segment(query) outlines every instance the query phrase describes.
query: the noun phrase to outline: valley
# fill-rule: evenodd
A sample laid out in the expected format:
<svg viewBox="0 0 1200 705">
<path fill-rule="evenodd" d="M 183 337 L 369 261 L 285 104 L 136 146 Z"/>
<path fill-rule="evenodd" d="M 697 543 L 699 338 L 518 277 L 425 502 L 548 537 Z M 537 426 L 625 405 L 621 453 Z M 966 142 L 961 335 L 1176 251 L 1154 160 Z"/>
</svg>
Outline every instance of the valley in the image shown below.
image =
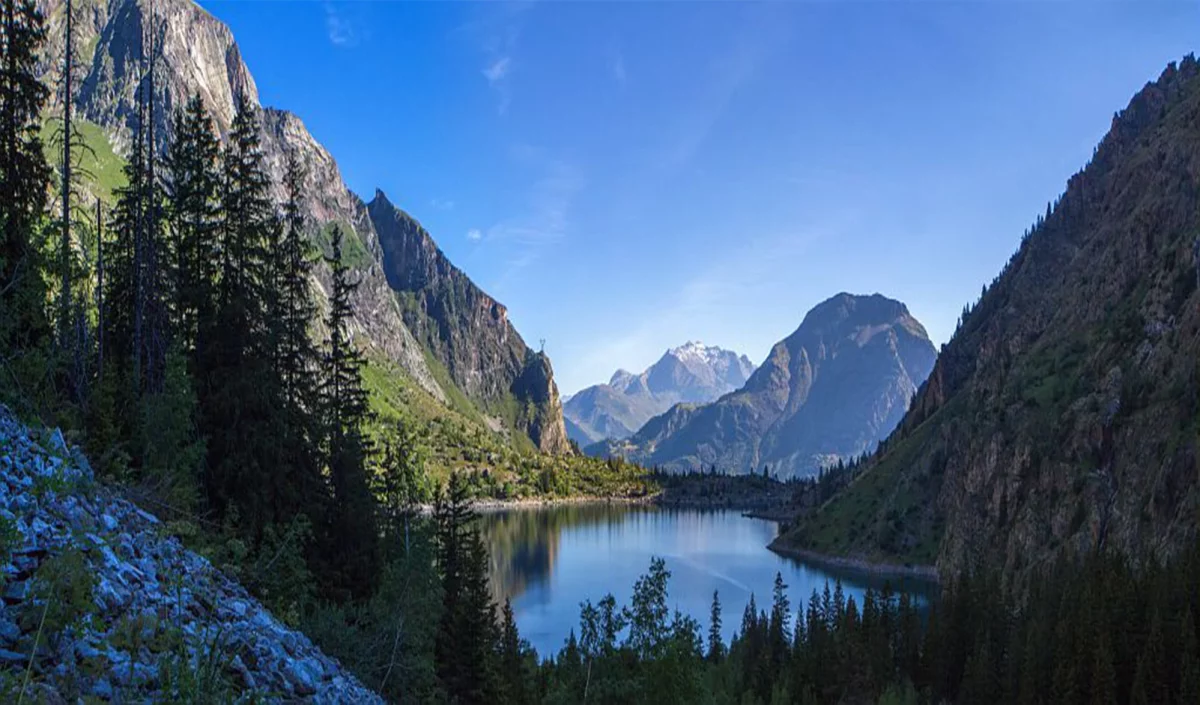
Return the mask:
<svg viewBox="0 0 1200 705">
<path fill-rule="evenodd" d="M 995 85 L 932 28 L 964 23 L 965 36 L 1033 36 L 1086 46 L 1052 22 L 1021 32 L 986 15 L 1028 19 L 1012 7 L 887 6 L 905 22 L 878 24 L 852 6 L 611 6 L 614 39 L 596 55 L 596 7 L 278 3 L 278 17 L 244 4 L 188 0 L 0 0 L 0 700 L 7 702 L 302 702 L 967 705 L 1200 703 L 1200 103 L 1200 65 L 1191 52 L 1167 65 L 1133 9 L 1117 2 L 1097 19 L 1035 10 L 1144 52 L 1139 63 L 1116 51 L 1067 89 L 983 42 L 978 56 L 1006 67 Z M 1060 184 L 1090 121 L 1042 133 L 1042 123 L 1116 94 L 1116 65 L 1145 65 L 1157 73 L 1114 114 L 1084 166 Z M 1010 214 L 1049 183 L 1062 190 L 1021 234 Z M 838 28 L 877 31 L 899 45 L 857 36 L 832 46 Z M 828 35 L 809 43 L 771 32 L 813 27 Z M 799 44 L 846 76 L 814 73 Z M 1011 114 L 1015 93 L 1045 104 Z M 958 312 L 944 301 L 979 290 Z"/>
</svg>

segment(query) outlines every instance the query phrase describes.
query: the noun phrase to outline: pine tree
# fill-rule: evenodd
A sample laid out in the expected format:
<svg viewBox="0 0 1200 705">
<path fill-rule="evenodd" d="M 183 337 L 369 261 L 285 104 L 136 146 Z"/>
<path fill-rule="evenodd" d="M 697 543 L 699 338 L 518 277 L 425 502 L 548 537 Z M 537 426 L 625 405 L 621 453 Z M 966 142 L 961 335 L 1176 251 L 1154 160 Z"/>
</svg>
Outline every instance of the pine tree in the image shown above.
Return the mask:
<svg viewBox="0 0 1200 705">
<path fill-rule="evenodd" d="M 297 408 L 311 407 L 314 391 L 309 381 L 317 360 L 317 353 L 309 332 L 310 322 L 314 319 L 316 308 L 312 300 L 310 285 L 311 267 L 308 244 L 305 238 L 306 222 L 301 201 L 303 197 L 306 172 L 294 153 L 288 153 L 284 181 L 287 197 L 284 207 L 284 236 L 278 247 L 279 275 L 279 319 L 282 327 L 279 354 L 279 367 L 283 376 L 283 384 L 286 404 Z"/>
<path fill-rule="evenodd" d="M 440 683 L 452 702 L 479 703 L 494 701 L 497 689 L 495 660 L 496 626 L 486 582 L 487 559 L 481 538 L 473 525 L 474 513 L 470 508 L 467 481 L 460 473 L 451 476 L 448 490 L 439 497 L 434 514 L 438 538 L 438 565 L 443 587 L 443 611 L 435 643 L 435 659 Z"/>
<path fill-rule="evenodd" d="M 722 627 L 721 612 L 721 605 L 718 592 L 714 589 L 710 613 L 710 622 L 708 636 L 708 645 L 707 656 L 709 660 L 715 663 L 722 660 L 724 649 L 721 632 Z"/>
<path fill-rule="evenodd" d="M 332 257 L 327 259 L 332 271 L 332 288 L 329 313 L 326 322 L 329 337 L 324 369 L 322 393 L 324 416 L 327 432 L 327 465 L 333 492 L 332 549 L 346 584 L 356 591 L 369 588 L 373 580 L 377 538 L 374 504 L 367 475 L 367 461 L 371 448 L 363 426 L 370 415 L 368 396 L 361 379 L 362 357 L 349 335 L 350 297 L 357 284 L 350 281 L 349 269 L 342 259 L 342 230 L 335 226 L 332 238 Z"/>
<path fill-rule="evenodd" d="M 34 0 L 0 0 L 0 229 L 0 342 L 17 349 L 26 349 L 44 342 L 48 332 L 43 306 L 45 294 L 39 255 L 32 243 L 34 230 L 45 208 L 50 170 L 45 158 L 39 132 L 42 110 L 49 91 L 37 76 L 37 54 L 45 39 L 44 20 Z"/>
<path fill-rule="evenodd" d="M 502 611 L 500 647 L 500 672 L 502 677 L 503 697 L 505 702 L 517 704 L 530 702 L 530 695 L 527 688 L 526 657 L 529 648 L 519 635 L 510 601 L 506 598 Z"/>
<path fill-rule="evenodd" d="M 192 367 L 196 368 L 196 352 L 213 333 L 217 306 L 218 229 L 220 225 L 220 175 L 218 171 L 219 147 L 213 123 L 199 95 L 194 95 L 183 109 L 176 111 L 172 119 L 174 138 L 169 147 L 166 162 L 167 179 L 168 221 L 174 258 L 174 317 L 180 346 L 191 358 Z"/>
</svg>

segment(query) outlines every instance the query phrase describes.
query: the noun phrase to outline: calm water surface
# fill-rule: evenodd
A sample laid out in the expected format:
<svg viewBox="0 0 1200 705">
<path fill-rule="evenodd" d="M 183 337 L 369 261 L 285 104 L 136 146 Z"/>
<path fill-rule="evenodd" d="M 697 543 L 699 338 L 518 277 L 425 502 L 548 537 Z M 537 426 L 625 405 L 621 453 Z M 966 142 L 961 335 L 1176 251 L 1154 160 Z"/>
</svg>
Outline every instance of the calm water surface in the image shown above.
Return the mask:
<svg viewBox="0 0 1200 705">
<path fill-rule="evenodd" d="M 669 510 L 650 506 L 600 505 L 566 505 L 486 512 L 480 520 L 491 557 L 492 592 L 498 601 L 510 598 L 521 633 L 543 657 L 557 653 L 572 629 L 578 634 L 579 605 L 586 598 L 596 602 L 610 591 L 620 604 L 627 604 L 636 578 L 647 572 L 652 555 L 663 557 L 670 572 L 669 605 L 698 619 L 706 632 L 713 590 L 720 592 L 726 640 L 733 634 L 752 592 L 760 609 L 769 609 L 775 573 L 782 573 L 793 606 L 806 605 L 811 593 L 840 578 L 845 592 L 861 604 L 862 593 L 868 586 L 881 587 L 884 580 L 824 569 L 774 554 L 764 547 L 776 536 L 776 523 L 742 517 L 738 511 Z M 924 598 L 932 587 L 924 582 L 894 580 L 892 585 Z"/>
</svg>

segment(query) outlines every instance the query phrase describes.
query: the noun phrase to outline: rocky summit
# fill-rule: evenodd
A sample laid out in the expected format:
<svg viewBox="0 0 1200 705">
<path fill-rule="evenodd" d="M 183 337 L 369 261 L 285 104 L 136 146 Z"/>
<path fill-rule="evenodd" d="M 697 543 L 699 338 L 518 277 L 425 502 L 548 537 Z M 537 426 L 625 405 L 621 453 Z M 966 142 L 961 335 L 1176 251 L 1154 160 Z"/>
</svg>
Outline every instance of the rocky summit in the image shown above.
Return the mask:
<svg viewBox="0 0 1200 705">
<path fill-rule="evenodd" d="M 0 606 L 0 663 L 8 680 L 0 680 L 0 697 L 11 703 L 23 697 L 28 702 L 182 702 L 202 692 L 213 701 L 234 700 L 234 693 L 254 694 L 263 702 L 302 700 L 326 703 L 374 703 L 382 701 L 298 632 L 284 626 L 240 586 L 171 536 L 157 518 L 95 483 L 87 460 L 65 442 L 60 431 L 35 432 L 15 420 L 6 408 L 0 407 L 0 576 L 3 602 Z"/>
<path fill-rule="evenodd" d="M 937 354 L 922 325 L 911 315 L 903 303 L 879 295 L 861 296 L 842 293 L 812 308 L 794 334 L 774 345 L 767 359 L 740 389 L 706 405 L 681 404 L 653 419 L 626 441 L 590 450 L 622 455 L 670 471 L 707 470 L 743 474 L 767 469 L 782 477 L 814 475 L 821 467 L 869 451 L 896 426 L 912 397 L 933 366 Z"/>
<path fill-rule="evenodd" d="M 753 363 L 744 355 L 691 340 L 684 345 L 667 350 L 656 363 L 638 375 L 619 369 L 607 384 L 593 385 L 573 395 L 564 406 L 564 416 L 572 425 L 568 427 L 569 435 L 583 447 L 604 439 L 624 439 L 636 432 L 651 418 L 666 411 L 678 403 L 707 403 L 741 387 L 755 369 Z"/>
</svg>

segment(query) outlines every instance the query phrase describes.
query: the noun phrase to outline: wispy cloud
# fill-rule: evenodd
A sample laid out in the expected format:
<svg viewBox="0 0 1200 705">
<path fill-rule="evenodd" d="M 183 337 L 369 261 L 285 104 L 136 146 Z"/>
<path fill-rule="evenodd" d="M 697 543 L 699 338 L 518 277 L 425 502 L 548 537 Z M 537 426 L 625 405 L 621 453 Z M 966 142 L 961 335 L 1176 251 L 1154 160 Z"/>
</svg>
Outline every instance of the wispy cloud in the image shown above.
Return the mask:
<svg viewBox="0 0 1200 705">
<path fill-rule="evenodd" d="M 752 334 L 762 326 L 747 325 L 747 302 L 796 301 L 794 278 L 797 265 L 820 240 L 836 236 L 852 219 L 809 224 L 791 232 L 751 237 L 730 245 L 713 266 L 700 268 L 676 285 L 673 294 L 646 308 L 640 315 L 623 316 L 619 334 L 604 326 L 594 338 L 583 340 L 557 357 L 559 383 L 568 390 L 606 379 L 616 367 L 640 371 L 657 360 L 668 347 L 697 337 L 707 343 L 722 345 L 749 355 L 758 364 L 772 345 L 800 321 L 809 302 L 800 302 L 783 325 Z"/>
<path fill-rule="evenodd" d="M 507 77 L 511 63 L 511 57 L 507 56 L 502 56 L 486 67 L 482 72 L 490 84 L 494 87 Z"/>
<path fill-rule="evenodd" d="M 430 205 L 433 209 L 441 211 L 450 211 L 454 209 L 456 204 L 454 200 L 434 198 L 430 200 Z"/>
<path fill-rule="evenodd" d="M 624 87 L 627 82 L 627 76 L 624 55 L 620 48 L 616 48 L 612 62 L 611 67 L 613 77 L 619 86 Z"/>
<path fill-rule="evenodd" d="M 483 235 L 481 230 L 477 228 L 472 228 L 467 231 L 466 236 L 469 241 L 479 241 L 482 239 Z"/>
<path fill-rule="evenodd" d="M 355 22 L 345 15 L 337 3 L 327 1 L 323 3 L 326 21 L 326 27 L 329 40 L 333 45 L 341 47 L 352 47 L 358 45 L 360 38 Z"/>
<path fill-rule="evenodd" d="M 460 29 L 477 42 L 484 58 L 480 71 L 490 89 L 497 97 L 499 114 L 504 115 L 511 104 L 513 95 L 512 78 L 519 63 L 517 57 L 525 14 L 535 5 L 532 1 L 488 3 L 483 11 Z"/>
<path fill-rule="evenodd" d="M 583 173 L 574 163 L 554 156 L 539 148 L 528 145 L 518 145 L 512 149 L 512 158 L 517 166 L 536 175 L 528 188 L 528 197 L 521 211 L 490 226 L 482 235 L 482 240 L 503 248 L 510 255 L 505 268 L 493 286 L 499 290 L 522 270 L 536 262 L 546 248 L 557 244 L 567 236 L 572 228 L 570 214 L 575 200 L 585 184 Z"/>
</svg>

